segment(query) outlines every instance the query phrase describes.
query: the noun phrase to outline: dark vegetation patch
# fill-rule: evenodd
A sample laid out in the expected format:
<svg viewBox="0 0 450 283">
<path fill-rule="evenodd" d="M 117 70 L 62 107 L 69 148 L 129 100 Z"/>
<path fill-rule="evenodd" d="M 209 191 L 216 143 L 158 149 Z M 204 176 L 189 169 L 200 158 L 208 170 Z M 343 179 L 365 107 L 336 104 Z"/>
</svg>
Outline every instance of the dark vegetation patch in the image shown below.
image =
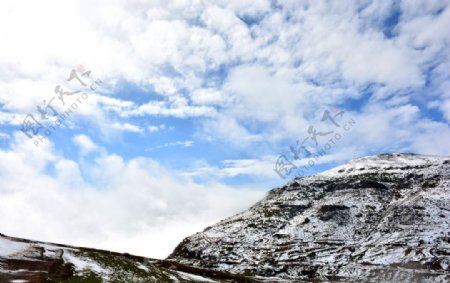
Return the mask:
<svg viewBox="0 0 450 283">
<path fill-rule="evenodd" d="M 372 188 L 380 190 L 388 190 L 388 188 L 384 185 L 378 182 L 369 180 L 361 180 L 360 182 L 356 184 L 356 188 L 361 189 Z"/>
<path fill-rule="evenodd" d="M 324 205 L 319 209 L 318 214 L 319 219 L 326 222 L 331 221 L 335 222 L 340 225 L 344 225 L 348 223 L 350 218 L 350 208 L 344 205 Z"/>
</svg>

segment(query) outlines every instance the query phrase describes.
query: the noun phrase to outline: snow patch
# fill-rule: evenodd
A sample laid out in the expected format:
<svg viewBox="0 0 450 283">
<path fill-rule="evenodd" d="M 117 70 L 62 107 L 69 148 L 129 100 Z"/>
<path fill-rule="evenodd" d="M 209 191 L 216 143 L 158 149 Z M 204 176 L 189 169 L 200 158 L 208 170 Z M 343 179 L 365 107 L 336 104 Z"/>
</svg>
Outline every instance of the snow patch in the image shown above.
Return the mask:
<svg viewBox="0 0 450 283">
<path fill-rule="evenodd" d="M 190 280 L 195 280 L 201 282 L 218 282 L 201 276 L 189 274 L 184 272 L 178 271 L 177 272 L 178 274 L 185 279 Z"/>
<path fill-rule="evenodd" d="M 30 244 L 12 241 L 4 238 L 0 238 L 0 256 L 3 257 L 7 257 L 20 252 L 29 248 Z"/>
<path fill-rule="evenodd" d="M 85 258 L 81 258 L 74 255 L 69 252 L 66 251 L 63 256 L 64 261 L 67 262 L 72 263 L 75 267 L 76 271 L 81 272 L 85 270 L 89 270 L 97 274 L 101 275 L 104 279 L 108 279 L 108 275 L 112 272 L 104 268 L 97 263 L 89 259 Z"/>
</svg>

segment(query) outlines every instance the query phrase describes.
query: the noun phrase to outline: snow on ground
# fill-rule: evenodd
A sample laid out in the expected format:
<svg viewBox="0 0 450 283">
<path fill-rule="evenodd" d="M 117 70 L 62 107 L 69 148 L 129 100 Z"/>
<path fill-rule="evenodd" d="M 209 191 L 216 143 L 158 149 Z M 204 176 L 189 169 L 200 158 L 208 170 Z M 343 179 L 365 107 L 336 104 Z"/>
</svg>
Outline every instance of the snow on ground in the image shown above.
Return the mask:
<svg viewBox="0 0 450 283">
<path fill-rule="evenodd" d="M 0 257 L 7 257 L 20 252 L 29 248 L 31 244 L 17 242 L 9 240 L 5 238 L 0 238 Z"/>
<path fill-rule="evenodd" d="M 100 275 L 106 279 L 110 273 L 110 271 L 102 267 L 97 263 L 89 259 L 81 258 L 77 257 L 69 252 L 67 251 L 63 254 L 64 261 L 72 263 L 75 267 L 75 268 L 78 272 L 82 272 L 84 270 L 89 270 L 95 272 L 95 273 Z"/>
<path fill-rule="evenodd" d="M 185 272 L 177 271 L 178 274 L 185 279 L 190 280 L 194 280 L 200 282 L 218 282 L 207 278 L 199 276 L 186 273 Z"/>
<path fill-rule="evenodd" d="M 324 177 L 340 176 L 344 171 L 348 175 L 363 174 L 369 171 L 376 171 L 382 169 L 387 169 L 392 167 L 421 166 L 435 164 L 449 159 L 449 157 L 437 156 L 405 154 L 388 154 L 384 155 L 370 156 L 352 160 L 346 164 L 336 167 L 318 174 L 315 176 Z M 360 170 L 364 169 L 364 171 Z"/>
<path fill-rule="evenodd" d="M 142 264 L 143 263 L 138 262 L 137 264 L 137 268 L 138 268 L 147 272 L 149 272 L 149 268 Z"/>
</svg>

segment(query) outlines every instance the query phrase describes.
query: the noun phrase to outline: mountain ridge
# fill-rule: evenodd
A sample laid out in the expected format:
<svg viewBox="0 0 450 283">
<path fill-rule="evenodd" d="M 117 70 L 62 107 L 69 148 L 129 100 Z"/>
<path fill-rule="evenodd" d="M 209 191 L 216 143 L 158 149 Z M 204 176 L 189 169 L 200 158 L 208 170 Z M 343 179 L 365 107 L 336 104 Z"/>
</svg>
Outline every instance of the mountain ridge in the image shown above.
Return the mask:
<svg viewBox="0 0 450 283">
<path fill-rule="evenodd" d="M 444 282 L 449 279 L 450 247 L 449 243 L 450 231 L 450 187 L 449 183 L 450 157 L 409 154 L 382 154 L 359 158 L 316 175 L 294 179 L 284 186 L 271 190 L 266 197 L 248 210 L 224 220 L 183 240 L 169 258 L 191 265 L 249 275 L 273 276 L 289 280 L 300 279 L 339 280 L 371 282 L 382 280 L 389 282 Z"/>
<path fill-rule="evenodd" d="M 174 261 L 153 259 L 128 254 L 90 248 L 78 247 L 60 244 L 35 241 L 25 239 L 10 237 L 0 233 L 0 283 L 20 283 L 24 282 L 47 283 L 61 282 L 66 283 L 90 283 L 113 282 L 121 283 L 126 282 L 237 282 L 249 283 L 265 281 L 254 278 L 224 272 L 192 267 Z"/>
</svg>

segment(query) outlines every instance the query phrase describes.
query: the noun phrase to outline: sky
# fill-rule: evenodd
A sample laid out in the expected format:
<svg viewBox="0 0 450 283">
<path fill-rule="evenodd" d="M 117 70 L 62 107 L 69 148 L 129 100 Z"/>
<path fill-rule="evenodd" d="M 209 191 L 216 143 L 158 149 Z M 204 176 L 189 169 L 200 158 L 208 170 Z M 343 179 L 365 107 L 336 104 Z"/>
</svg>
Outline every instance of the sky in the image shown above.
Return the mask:
<svg viewBox="0 0 450 283">
<path fill-rule="evenodd" d="M 450 1 L 433 0 L 371 1 L 275 0 L 157 1 L 128 0 L 28 1 L 18 0 L 0 2 L 0 225 L 0 233 L 38 240 L 100 248 L 157 258 L 165 258 L 183 238 L 251 206 L 271 190 L 297 177 L 310 175 L 363 156 L 382 153 L 405 152 L 436 155 L 450 155 L 450 32 Z"/>
</svg>

